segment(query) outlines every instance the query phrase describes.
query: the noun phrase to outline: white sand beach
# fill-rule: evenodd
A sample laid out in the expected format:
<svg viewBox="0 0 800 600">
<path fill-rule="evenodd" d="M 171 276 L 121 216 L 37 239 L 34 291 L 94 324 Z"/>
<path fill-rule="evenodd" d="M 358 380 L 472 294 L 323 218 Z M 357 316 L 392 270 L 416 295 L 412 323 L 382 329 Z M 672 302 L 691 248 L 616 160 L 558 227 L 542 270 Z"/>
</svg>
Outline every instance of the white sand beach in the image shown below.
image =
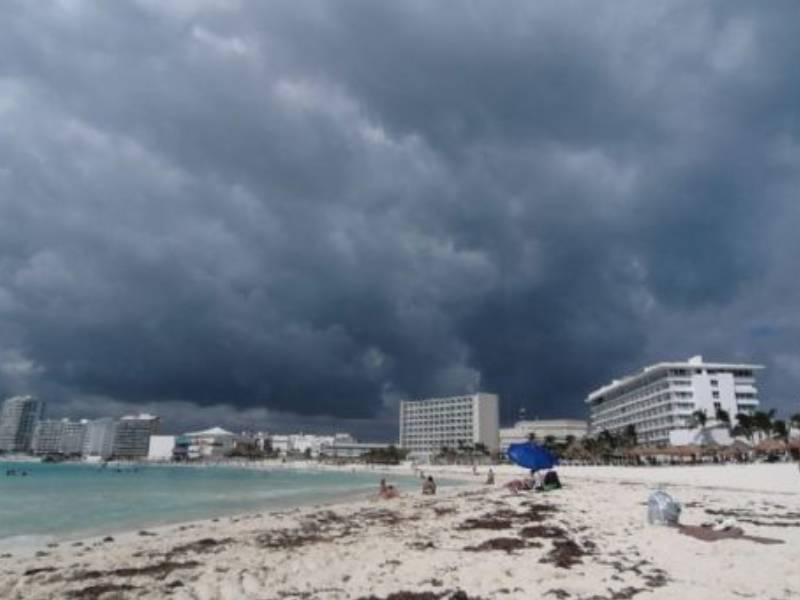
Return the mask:
<svg viewBox="0 0 800 600">
<path fill-rule="evenodd" d="M 565 488 L 553 492 L 512 494 L 499 485 L 520 470 L 501 468 L 496 487 L 473 482 L 429 498 L 413 493 L 388 502 L 370 498 L 344 504 L 238 516 L 58 544 L 31 556 L 3 555 L 0 559 L 0 598 L 19 600 L 54 598 L 169 598 L 198 600 L 232 598 L 302 598 L 419 600 L 496 598 L 613 599 L 662 599 L 799 598 L 800 592 L 800 475 L 796 464 L 644 468 L 606 467 L 566 467 L 560 470 Z M 674 528 L 647 525 L 645 504 L 649 493 L 658 484 L 684 504 L 681 522 L 690 525 L 731 517 L 748 537 L 707 541 L 686 535 Z"/>
</svg>

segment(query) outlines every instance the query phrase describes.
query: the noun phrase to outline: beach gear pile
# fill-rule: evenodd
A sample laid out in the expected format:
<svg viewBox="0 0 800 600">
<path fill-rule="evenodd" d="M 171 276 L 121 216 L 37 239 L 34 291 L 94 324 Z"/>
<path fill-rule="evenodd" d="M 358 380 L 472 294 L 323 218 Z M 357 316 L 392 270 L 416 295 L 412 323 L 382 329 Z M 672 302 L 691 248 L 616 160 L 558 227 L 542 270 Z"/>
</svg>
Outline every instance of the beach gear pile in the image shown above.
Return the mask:
<svg viewBox="0 0 800 600">
<path fill-rule="evenodd" d="M 659 525 L 677 525 L 679 520 L 681 509 L 680 503 L 667 493 L 661 490 L 656 490 L 650 494 L 647 504 L 647 513 L 648 523 Z"/>
</svg>

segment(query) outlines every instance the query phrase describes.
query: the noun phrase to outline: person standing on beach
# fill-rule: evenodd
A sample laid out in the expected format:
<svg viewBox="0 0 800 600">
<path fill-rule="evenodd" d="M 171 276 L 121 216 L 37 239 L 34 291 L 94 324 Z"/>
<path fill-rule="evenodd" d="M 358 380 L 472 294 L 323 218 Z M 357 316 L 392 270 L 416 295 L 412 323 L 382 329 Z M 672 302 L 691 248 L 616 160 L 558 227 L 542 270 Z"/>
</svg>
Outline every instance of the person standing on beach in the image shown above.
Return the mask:
<svg viewBox="0 0 800 600">
<path fill-rule="evenodd" d="M 436 485 L 432 476 L 428 476 L 428 478 L 423 482 L 422 489 L 422 495 L 436 495 Z"/>
</svg>

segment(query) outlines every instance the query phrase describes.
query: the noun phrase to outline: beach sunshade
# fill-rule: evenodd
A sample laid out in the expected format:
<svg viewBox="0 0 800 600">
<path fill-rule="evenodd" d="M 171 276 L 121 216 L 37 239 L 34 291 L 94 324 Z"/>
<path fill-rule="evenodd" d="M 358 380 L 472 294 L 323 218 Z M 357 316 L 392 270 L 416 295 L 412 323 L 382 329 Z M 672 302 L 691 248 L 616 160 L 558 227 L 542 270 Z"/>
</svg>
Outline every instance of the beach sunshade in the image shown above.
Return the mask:
<svg viewBox="0 0 800 600">
<path fill-rule="evenodd" d="M 762 452 L 777 452 L 784 451 L 787 446 L 782 440 L 770 439 L 768 438 L 761 441 L 756 447 L 756 449 Z"/>
<path fill-rule="evenodd" d="M 546 449 L 538 445 L 531 443 L 516 443 L 509 446 L 507 451 L 507 455 L 510 461 L 522 467 L 530 469 L 549 469 L 558 463 L 557 458 Z"/>
</svg>

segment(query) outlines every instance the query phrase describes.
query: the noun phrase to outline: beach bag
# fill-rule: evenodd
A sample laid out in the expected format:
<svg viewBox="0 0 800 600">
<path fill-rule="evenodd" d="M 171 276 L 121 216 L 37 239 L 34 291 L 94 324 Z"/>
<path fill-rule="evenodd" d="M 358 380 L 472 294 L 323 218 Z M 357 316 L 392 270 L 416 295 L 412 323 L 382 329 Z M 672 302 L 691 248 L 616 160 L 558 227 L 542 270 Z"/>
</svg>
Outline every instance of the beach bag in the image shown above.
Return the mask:
<svg viewBox="0 0 800 600">
<path fill-rule="evenodd" d="M 544 486 L 546 490 L 553 489 L 557 489 L 561 488 L 561 484 L 558 475 L 555 471 L 551 470 L 545 474 L 544 481 Z"/>
<path fill-rule="evenodd" d="M 677 525 L 681 511 L 681 504 L 664 491 L 658 490 L 651 493 L 648 499 L 648 521 L 650 524 L 663 525 Z"/>
</svg>

